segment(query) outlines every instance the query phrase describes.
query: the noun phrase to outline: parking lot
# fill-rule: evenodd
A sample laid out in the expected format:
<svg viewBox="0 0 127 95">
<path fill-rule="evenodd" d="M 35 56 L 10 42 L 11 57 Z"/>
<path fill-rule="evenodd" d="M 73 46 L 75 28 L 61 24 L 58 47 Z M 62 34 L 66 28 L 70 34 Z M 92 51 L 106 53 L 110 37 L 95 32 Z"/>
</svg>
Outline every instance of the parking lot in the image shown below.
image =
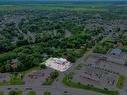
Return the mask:
<svg viewBox="0 0 127 95">
<path fill-rule="evenodd" d="M 10 79 L 10 74 L 6 73 L 0 73 L 0 82 L 3 82 L 11 80 Z"/>
<path fill-rule="evenodd" d="M 76 71 L 74 76 L 73 80 L 76 81 L 80 82 L 84 84 L 84 83 L 87 84 L 93 85 L 97 87 L 102 88 L 102 87 L 105 88 L 115 89 L 116 85 L 119 75 L 115 74 L 105 70 L 95 67 L 87 66 L 83 66 L 81 69 Z"/>
<path fill-rule="evenodd" d="M 97 58 L 97 56 L 93 56 L 89 57 L 87 61 L 84 61 L 84 57 L 80 58 L 76 63 L 82 63 L 81 68 L 77 68 L 77 70 L 75 70 L 74 75 L 72 80 L 76 82 L 79 82 L 83 84 L 87 84 L 92 85 L 96 87 L 102 88 L 106 88 L 115 91 L 113 90 L 117 90 L 121 93 L 123 93 L 120 95 L 127 95 L 127 70 L 125 66 L 118 64 L 113 63 L 111 62 L 105 61 L 101 54 L 99 54 Z M 52 85 L 48 86 L 42 85 L 43 83 L 53 70 L 49 68 L 46 69 L 39 70 L 35 71 L 32 71 L 28 73 L 27 72 L 23 78 L 23 81 L 25 81 L 25 84 L 23 85 L 18 85 L 2 86 L 0 87 L 0 91 L 4 91 L 4 94 L 7 95 L 9 91 L 14 90 L 18 91 L 22 91 L 23 95 L 28 95 L 26 94 L 30 91 L 35 91 L 37 95 L 40 95 L 46 91 L 48 91 L 52 92 L 53 95 L 69 94 L 76 95 L 84 95 L 85 92 L 86 94 L 87 95 L 103 95 L 101 94 L 92 92 L 84 90 L 80 90 L 71 88 L 64 87 L 61 82 L 65 74 L 69 71 L 73 69 L 71 68 L 67 71 L 63 73 L 60 73 L 60 75 L 58 79 L 54 81 L 54 82 Z M 123 89 L 120 89 L 116 88 L 116 84 L 118 80 L 118 79 L 121 74 L 125 75 L 126 79 L 125 83 L 126 83 Z M 9 79 L 10 74 L 8 74 L 6 78 Z M 5 74 L 1 79 L 5 78 Z M 101 56 L 101 60 L 100 58 Z"/>
<path fill-rule="evenodd" d="M 23 80 L 25 81 L 25 85 L 32 86 L 32 85 L 37 86 L 38 86 L 42 85 L 44 81 L 45 81 L 52 71 L 50 68 L 46 68 L 48 69 L 35 71 L 28 73 L 25 75 Z"/>
</svg>

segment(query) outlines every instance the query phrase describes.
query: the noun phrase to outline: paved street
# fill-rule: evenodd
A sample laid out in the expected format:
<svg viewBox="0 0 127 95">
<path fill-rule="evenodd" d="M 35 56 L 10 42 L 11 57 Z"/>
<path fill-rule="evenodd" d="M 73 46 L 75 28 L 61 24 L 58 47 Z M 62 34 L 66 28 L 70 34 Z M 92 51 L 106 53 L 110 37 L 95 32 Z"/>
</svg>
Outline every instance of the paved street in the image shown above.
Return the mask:
<svg viewBox="0 0 127 95">
<path fill-rule="evenodd" d="M 10 89 L 13 90 L 17 89 L 21 91 L 23 91 L 23 95 L 27 95 L 27 94 L 29 90 L 26 90 L 26 88 L 32 88 L 33 91 L 36 91 L 37 95 L 41 95 L 42 93 L 46 91 L 50 91 L 53 95 L 61 95 L 65 93 L 63 92 L 67 91 L 67 93 L 69 93 L 73 95 L 85 95 L 83 94 L 88 95 L 102 95 L 104 94 L 100 94 L 98 93 L 85 90 L 77 89 L 66 87 L 61 83 L 61 82 L 63 78 L 67 73 L 72 71 L 77 65 L 77 64 L 82 63 L 85 57 L 86 57 L 86 53 L 84 56 L 79 59 L 74 63 L 73 63 L 72 67 L 65 72 L 61 73 L 58 78 L 58 81 L 56 81 L 50 86 L 44 86 L 40 83 L 41 84 L 35 84 L 37 83 L 29 84 L 28 86 L 28 83 L 24 85 L 19 86 L 21 85 L 9 86 L 4 86 L 0 87 L 0 91 L 4 91 L 5 93 L 5 95 L 9 95 L 7 94 L 8 92 L 8 88 L 12 88 Z M 89 54 L 88 52 L 87 54 Z"/>
<path fill-rule="evenodd" d="M 66 87 L 61 83 L 63 82 L 61 82 L 65 75 L 69 72 L 73 71 L 76 66 L 81 63 L 84 64 L 84 59 L 90 54 L 92 54 L 92 50 L 96 47 L 94 45 L 93 48 L 90 50 L 80 58 L 74 63 L 71 64 L 73 64 L 71 68 L 70 68 L 66 71 L 62 73 L 60 73 L 59 77 L 57 79 L 58 81 L 55 80 L 53 84 L 50 86 L 46 86 L 42 85 L 41 81 L 33 81 L 35 82 L 26 81 L 26 84 L 24 85 L 6 86 L 2 86 L 0 87 L 0 91 L 4 91 L 5 95 L 9 95 L 7 94 L 9 90 L 8 91 L 8 88 L 12 88 L 10 90 L 14 90 L 16 89 L 23 92 L 23 95 L 27 95 L 27 93 L 31 90 L 26 90 L 26 88 L 32 88 L 33 91 L 36 91 L 37 95 L 42 95 L 42 93 L 46 92 L 44 91 L 49 91 L 53 94 L 51 95 L 61 95 L 65 93 L 65 92 L 68 93 L 72 94 L 73 95 L 104 95 L 102 94 L 90 91 L 78 89 Z M 122 68 L 118 66 L 119 67 L 112 68 L 110 65 L 109 68 L 110 69 L 115 70 L 116 68 L 118 69 Z M 102 42 L 108 38 L 110 36 L 105 37 L 107 38 L 101 39 L 103 40 L 99 42 Z M 120 71 L 120 73 L 121 73 L 125 72 L 122 69 L 118 71 Z M 48 73 L 44 72 L 48 75 L 51 72 L 46 72 Z M 26 78 L 25 76 L 24 80 L 27 80 L 27 76 Z M 126 70 L 125 73 L 127 72 Z M 125 66 L 124 68 L 126 68 Z M 127 89 L 126 87 L 125 89 Z M 123 93 L 122 91 L 121 93 Z"/>
</svg>

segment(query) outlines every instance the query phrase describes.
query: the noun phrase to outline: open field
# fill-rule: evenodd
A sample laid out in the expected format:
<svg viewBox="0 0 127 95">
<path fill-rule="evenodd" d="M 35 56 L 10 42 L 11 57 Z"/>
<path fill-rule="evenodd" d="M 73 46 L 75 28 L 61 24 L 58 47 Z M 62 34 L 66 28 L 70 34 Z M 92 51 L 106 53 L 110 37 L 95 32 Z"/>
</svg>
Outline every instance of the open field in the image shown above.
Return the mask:
<svg viewBox="0 0 127 95">
<path fill-rule="evenodd" d="M 76 6 L 76 7 L 72 5 L 62 6 L 49 5 L 51 6 L 48 5 L 38 4 L 33 5 L 35 4 L 31 5 L 29 4 L 27 5 L 0 5 L 0 11 L 12 11 L 27 10 L 62 10 L 77 11 L 92 12 L 103 12 L 107 11 L 105 8 L 101 7 L 80 7 Z"/>
<path fill-rule="evenodd" d="M 122 89 L 124 87 L 125 81 L 125 76 L 121 75 L 118 80 L 116 87 Z"/>
</svg>

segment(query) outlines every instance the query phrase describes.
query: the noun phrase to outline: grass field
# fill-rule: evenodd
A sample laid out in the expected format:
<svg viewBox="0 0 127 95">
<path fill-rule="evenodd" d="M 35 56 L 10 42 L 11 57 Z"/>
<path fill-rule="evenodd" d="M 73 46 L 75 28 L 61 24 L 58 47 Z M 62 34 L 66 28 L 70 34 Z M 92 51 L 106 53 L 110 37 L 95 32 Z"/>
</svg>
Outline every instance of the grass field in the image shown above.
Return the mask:
<svg viewBox="0 0 127 95">
<path fill-rule="evenodd" d="M 92 58 L 92 54 L 88 54 L 84 59 L 85 63 L 91 56 Z"/>
<path fill-rule="evenodd" d="M 21 73 L 17 73 L 19 74 L 11 74 L 11 78 L 10 81 L 1 82 L 0 85 L 1 86 L 14 85 L 23 85 L 24 83 L 23 79 L 22 81 L 23 74 Z"/>
<path fill-rule="evenodd" d="M 22 92 L 20 91 L 9 91 L 9 95 L 22 95 Z"/>
<path fill-rule="evenodd" d="M 47 91 L 42 94 L 44 95 L 51 95 L 51 93 Z"/>
<path fill-rule="evenodd" d="M 0 90 L 0 95 L 4 95 L 5 94 L 1 91 Z"/>
<path fill-rule="evenodd" d="M 23 73 L 25 74 L 28 73 L 39 70 L 41 68 L 38 66 L 36 66 L 34 67 L 22 72 Z"/>
<path fill-rule="evenodd" d="M 85 6 L 71 5 L 66 5 L 62 6 L 50 5 L 36 4 L 25 4 L 23 5 L 0 5 L 0 11 L 12 11 L 23 10 L 27 10 L 25 9 L 30 10 L 32 10 L 36 9 L 41 10 L 63 10 L 78 11 L 93 12 L 103 12 L 108 10 L 103 7 L 97 6 L 94 7 L 88 6 L 83 7 Z"/>
<path fill-rule="evenodd" d="M 117 83 L 116 87 L 122 89 L 124 87 L 125 77 L 122 75 L 120 75 L 120 76 Z"/>
<path fill-rule="evenodd" d="M 27 95 L 36 95 L 36 92 L 32 91 L 30 91 L 30 93 L 29 91 Z"/>
</svg>

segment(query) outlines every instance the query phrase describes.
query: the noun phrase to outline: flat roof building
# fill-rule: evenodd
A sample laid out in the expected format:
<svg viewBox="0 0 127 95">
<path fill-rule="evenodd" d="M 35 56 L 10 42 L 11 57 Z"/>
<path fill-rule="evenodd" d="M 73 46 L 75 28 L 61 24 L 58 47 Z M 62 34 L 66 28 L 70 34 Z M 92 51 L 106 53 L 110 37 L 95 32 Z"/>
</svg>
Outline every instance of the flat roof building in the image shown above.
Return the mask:
<svg viewBox="0 0 127 95">
<path fill-rule="evenodd" d="M 120 56 L 120 55 L 122 51 L 120 49 L 116 48 L 114 49 L 112 49 L 110 53 L 111 55 L 115 55 Z"/>
<path fill-rule="evenodd" d="M 62 72 L 65 71 L 71 67 L 71 66 L 70 62 L 63 58 L 49 58 L 45 63 L 46 66 L 51 68 Z"/>
<path fill-rule="evenodd" d="M 107 54 L 107 61 L 109 61 L 115 63 L 122 64 L 126 64 L 127 58 L 127 53 L 123 52 L 121 52 L 123 51 L 117 48 L 115 49 L 110 49 Z"/>
</svg>

